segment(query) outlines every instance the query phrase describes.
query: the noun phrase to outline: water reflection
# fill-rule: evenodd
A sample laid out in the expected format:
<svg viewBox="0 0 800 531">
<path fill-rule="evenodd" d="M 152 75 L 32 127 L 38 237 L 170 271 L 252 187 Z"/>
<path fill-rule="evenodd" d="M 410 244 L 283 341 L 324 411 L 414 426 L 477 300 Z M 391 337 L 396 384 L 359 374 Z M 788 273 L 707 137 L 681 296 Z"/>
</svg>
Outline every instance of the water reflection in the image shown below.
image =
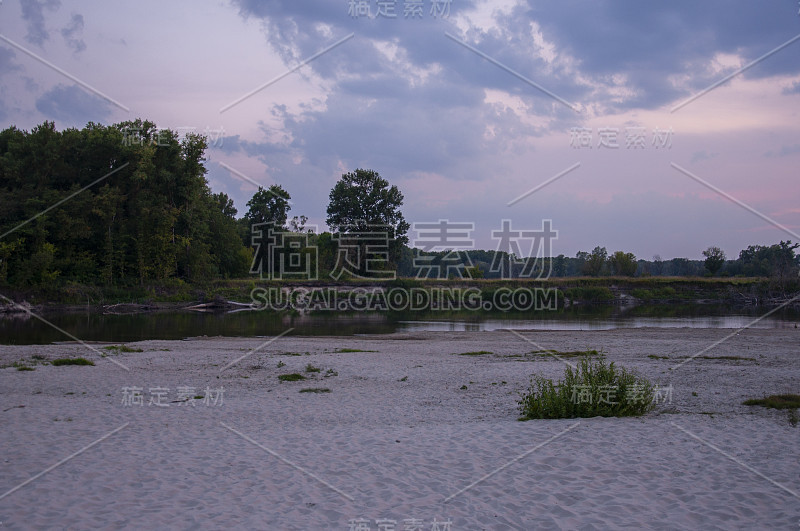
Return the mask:
<svg viewBox="0 0 800 531">
<path fill-rule="evenodd" d="M 573 308 L 558 311 L 521 314 L 460 312 L 405 313 L 399 314 L 357 313 L 345 314 L 325 312 L 305 315 L 294 315 L 260 312 L 219 313 L 179 311 L 121 315 L 105 315 L 94 313 L 62 313 L 46 315 L 47 320 L 72 335 L 86 341 L 130 342 L 149 339 L 178 339 L 201 336 L 229 336 L 252 337 L 277 335 L 292 327 L 294 335 L 325 335 L 348 336 L 359 334 L 386 334 L 396 332 L 441 331 L 485 331 L 505 328 L 551 330 L 604 330 L 618 328 L 658 327 L 739 328 L 747 325 L 768 311 L 693 305 L 623 307 L 606 306 Z M 20 315 L 0 317 L 0 344 L 45 344 L 60 341 L 70 341 L 69 337 L 39 320 Z M 800 312 L 783 309 L 754 324 L 754 328 L 792 328 L 800 324 Z"/>
</svg>

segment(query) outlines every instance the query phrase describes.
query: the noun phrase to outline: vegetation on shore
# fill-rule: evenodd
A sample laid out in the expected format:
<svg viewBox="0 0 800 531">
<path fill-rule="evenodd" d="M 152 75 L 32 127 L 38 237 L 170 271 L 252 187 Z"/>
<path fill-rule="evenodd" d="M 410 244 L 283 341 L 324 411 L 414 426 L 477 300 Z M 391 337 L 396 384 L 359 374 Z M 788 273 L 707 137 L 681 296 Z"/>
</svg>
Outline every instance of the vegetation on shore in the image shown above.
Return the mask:
<svg viewBox="0 0 800 531">
<path fill-rule="evenodd" d="M 566 367 L 563 380 L 556 383 L 539 375 L 534 375 L 527 393 L 523 394 L 518 402 L 522 420 L 539 419 L 582 418 L 599 416 L 608 417 L 641 416 L 651 410 L 654 406 L 655 386 L 647 380 L 617 366 L 612 362 L 608 365 L 603 359 L 595 360 L 585 356 L 574 369 L 570 366 Z"/>
</svg>

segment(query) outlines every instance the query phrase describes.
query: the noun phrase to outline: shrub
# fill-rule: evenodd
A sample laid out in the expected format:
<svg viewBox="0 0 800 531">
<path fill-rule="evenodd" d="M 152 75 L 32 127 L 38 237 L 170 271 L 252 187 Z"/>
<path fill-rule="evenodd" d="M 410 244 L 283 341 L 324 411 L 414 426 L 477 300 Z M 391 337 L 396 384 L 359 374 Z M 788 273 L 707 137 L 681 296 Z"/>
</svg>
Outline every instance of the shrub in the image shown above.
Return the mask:
<svg viewBox="0 0 800 531">
<path fill-rule="evenodd" d="M 555 384 L 549 379 L 534 374 L 528 392 L 522 396 L 518 403 L 522 416 L 521 420 L 567 418 L 639 416 L 653 409 L 654 385 L 645 379 L 616 366 L 613 362 L 607 365 L 603 359 L 592 361 L 587 357 L 580 360 L 576 370 L 569 366 L 566 368 L 563 381 Z"/>
<path fill-rule="evenodd" d="M 610 289 L 606 287 L 589 286 L 587 287 L 579 287 L 567 288 L 564 293 L 566 297 L 573 301 L 600 302 L 613 300 L 614 296 Z"/>
</svg>

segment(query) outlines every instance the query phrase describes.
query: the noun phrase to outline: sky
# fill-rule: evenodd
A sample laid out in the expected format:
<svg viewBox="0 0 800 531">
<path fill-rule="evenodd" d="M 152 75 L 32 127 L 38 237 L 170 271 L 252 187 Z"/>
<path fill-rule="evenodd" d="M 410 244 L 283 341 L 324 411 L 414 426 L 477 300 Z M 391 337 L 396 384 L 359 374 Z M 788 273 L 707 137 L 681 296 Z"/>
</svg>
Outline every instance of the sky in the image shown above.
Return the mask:
<svg viewBox="0 0 800 531">
<path fill-rule="evenodd" d="M 257 185 L 279 184 L 292 195 L 291 215 L 303 215 L 324 231 L 329 192 L 342 174 L 360 168 L 373 169 L 402 191 L 411 245 L 421 238 L 413 223 L 474 223 L 465 246 L 494 250 L 502 243 L 491 235 L 510 219 L 513 230 L 536 231 L 549 219 L 558 234 L 551 252 L 568 256 L 600 246 L 646 259 L 683 257 L 697 260 L 708 246 L 720 246 L 732 260 L 744 247 L 800 239 L 800 5 L 796 0 L 676 2 L 473 0 L 276 0 L 93 2 L 78 0 L 0 0 L 0 126 L 30 129 L 48 119 L 61 129 L 147 118 L 162 128 L 208 134 L 207 175 L 212 191 L 228 193 L 242 216 Z M 522 255 L 534 241 L 521 241 Z"/>
</svg>

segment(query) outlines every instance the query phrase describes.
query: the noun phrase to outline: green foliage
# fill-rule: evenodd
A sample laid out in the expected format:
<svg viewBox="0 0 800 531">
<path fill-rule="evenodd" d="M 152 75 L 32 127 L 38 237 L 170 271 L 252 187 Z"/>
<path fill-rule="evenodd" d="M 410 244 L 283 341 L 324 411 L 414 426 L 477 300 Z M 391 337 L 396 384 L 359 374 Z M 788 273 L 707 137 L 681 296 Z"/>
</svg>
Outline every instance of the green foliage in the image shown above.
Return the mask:
<svg viewBox="0 0 800 531">
<path fill-rule="evenodd" d="M 95 366 L 94 362 L 81 357 L 76 358 L 63 358 L 55 359 L 50 363 L 54 366 L 71 365 L 86 365 Z"/>
<path fill-rule="evenodd" d="M 704 265 L 712 276 L 716 274 L 722 267 L 725 263 L 726 257 L 724 252 L 718 247 L 712 246 L 707 249 L 702 253 L 705 258 Z"/>
<path fill-rule="evenodd" d="M 301 393 L 329 393 L 332 391 L 328 388 L 304 388 L 299 391 Z"/>
<path fill-rule="evenodd" d="M 651 289 L 638 288 L 631 291 L 631 295 L 642 300 L 663 299 L 671 299 L 676 297 L 677 291 L 672 287 L 666 287 Z"/>
<path fill-rule="evenodd" d="M 286 228 L 288 212 L 291 208 L 289 202 L 291 198 L 290 194 L 279 185 L 272 184 L 266 191 L 263 187 L 259 187 L 257 192 L 253 196 L 247 203 L 248 211 L 245 215 L 247 222 L 252 225 L 267 223 L 274 223 L 277 228 L 282 229 Z"/>
<path fill-rule="evenodd" d="M 620 276 L 627 276 L 631 277 L 635 275 L 638 265 L 635 255 L 632 253 L 626 253 L 622 251 L 617 251 L 609 258 L 609 262 L 613 274 Z"/>
<path fill-rule="evenodd" d="M 600 276 L 604 271 L 607 260 L 607 251 L 605 247 L 596 246 L 591 253 L 578 253 L 578 258 L 584 260 L 583 269 L 583 274 L 590 276 Z"/>
<path fill-rule="evenodd" d="M 481 350 L 483 351 L 474 351 L 461 353 L 458 355 L 465 356 L 473 356 L 488 355 L 493 353 L 491 351 L 487 351 Z"/>
<path fill-rule="evenodd" d="M 609 288 L 601 286 L 589 286 L 585 287 L 578 287 L 568 288 L 564 291 L 564 295 L 572 301 L 597 302 L 610 301 L 614 299 L 614 295 Z"/>
<path fill-rule="evenodd" d="M 110 345 L 102 348 L 106 350 L 113 350 L 121 352 L 129 353 L 136 352 L 143 352 L 143 350 L 139 348 L 130 347 L 126 345 Z"/>
<path fill-rule="evenodd" d="M 564 380 L 555 384 L 549 379 L 534 374 L 528 392 L 522 396 L 518 403 L 523 419 L 578 418 L 600 416 L 609 417 L 640 416 L 653 408 L 654 386 L 646 379 L 639 377 L 623 368 L 617 368 L 613 362 L 607 365 L 604 360 L 591 361 L 588 357 L 580 360 L 576 370 L 568 366 L 564 374 Z"/>
<path fill-rule="evenodd" d="M 409 226 L 400 210 L 405 199 L 399 189 L 380 176 L 378 172 L 371 170 L 357 169 L 343 175 L 330 192 L 326 223 L 340 236 L 369 232 L 386 232 L 389 239 L 389 267 L 395 267 L 400 258 L 403 245 L 408 243 L 407 233 Z M 359 273 L 365 273 L 367 266 L 367 255 L 365 247 L 358 255 Z"/>
<path fill-rule="evenodd" d="M 773 395 L 760 399 L 750 399 L 743 402 L 743 405 L 754 406 L 760 406 L 777 409 L 793 409 L 800 408 L 800 395 L 796 394 L 782 394 L 780 395 Z"/>
<path fill-rule="evenodd" d="M 321 369 L 309 363 L 305 368 L 305 372 L 312 373 L 317 373 L 321 372 Z"/>
<path fill-rule="evenodd" d="M 206 138 L 191 134 L 182 139 L 170 130 L 158 131 L 152 122 L 137 120 L 108 126 L 89 123 L 85 128 L 57 131 L 53 122 L 46 122 L 28 132 L 11 127 L 0 132 L 0 187 L 5 193 L 0 208 L 0 232 L 17 229 L 0 243 L 0 281 L 15 287 L 44 287 L 69 282 L 123 285 L 177 277 L 189 280 L 245 274 L 247 266 L 232 201 L 223 194 L 212 195 L 205 176 L 204 157 Z"/>
</svg>

